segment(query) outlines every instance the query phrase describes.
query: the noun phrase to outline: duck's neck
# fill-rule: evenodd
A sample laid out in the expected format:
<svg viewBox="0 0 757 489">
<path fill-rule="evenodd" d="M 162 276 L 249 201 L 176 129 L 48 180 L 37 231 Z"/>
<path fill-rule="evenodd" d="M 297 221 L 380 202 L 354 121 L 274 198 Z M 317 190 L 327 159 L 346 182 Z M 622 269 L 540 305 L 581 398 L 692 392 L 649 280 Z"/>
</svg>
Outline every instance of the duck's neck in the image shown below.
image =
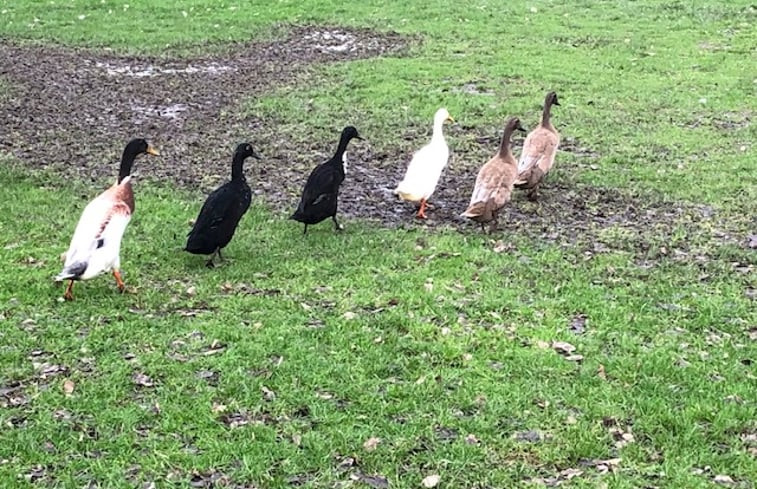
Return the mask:
<svg viewBox="0 0 757 489">
<path fill-rule="evenodd" d="M 344 155 L 346 151 L 349 142 L 349 138 L 341 137 L 336 151 L 333 160 L 337 162 L 338 165 L 343 166 Z"/>
<path fill-rule="evenodd" d="M 511 145 L 510 142 L 513 131 L 513 128 L 509 124 L 505 127 L 501 142 L 499 151 L 499 155 L 504 158 L 510 156 L 508 157 L 512 157 Z"/>
<path fill-rule="evenodd" d="M 547 97 L 545 100 L 542 117 L 541 126 L 547 128 L 551 128 L 550 116 L 552 101 L 550 97 Z"/>
<path fill-rule="evenodd" d="M 124 154 L 123 152 L 119 170 L 118 183 L 120 184 L 126 177 L 130 176 L 133 164 L 137 156 L 137 154 L 131 151 L 124 150 Z"/>
<path fill-rule="evenodd" d="M 232 181 L 244 180 L 243 165 L 245 158 L 243 154 L 235 153 L 233 157 L 232 166 Z"/>
<path fill-rule="evenodd" d="M 432 137 L 432 142 L 437 141 L 444 141 L 443 128 L 444 123 L 446 119 L 438 119 L 434 121 Z"/>
</svg>

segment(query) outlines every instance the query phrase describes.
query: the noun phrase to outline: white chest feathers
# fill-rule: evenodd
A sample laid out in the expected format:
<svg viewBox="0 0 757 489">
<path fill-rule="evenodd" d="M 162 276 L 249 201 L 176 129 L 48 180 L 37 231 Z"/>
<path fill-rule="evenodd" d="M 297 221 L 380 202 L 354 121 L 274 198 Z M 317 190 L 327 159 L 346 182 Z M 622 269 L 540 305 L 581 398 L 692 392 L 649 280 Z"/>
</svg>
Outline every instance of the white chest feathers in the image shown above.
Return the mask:
<svg viewBox="0 0 757 489">
<path fill-rule="evenodd" d="M 345 151 L 342 156 L 342 160 L 343 164 L 344 172 L 346 174 L 348 167 L 348 165 L 347 152 Z"/>
</svg>

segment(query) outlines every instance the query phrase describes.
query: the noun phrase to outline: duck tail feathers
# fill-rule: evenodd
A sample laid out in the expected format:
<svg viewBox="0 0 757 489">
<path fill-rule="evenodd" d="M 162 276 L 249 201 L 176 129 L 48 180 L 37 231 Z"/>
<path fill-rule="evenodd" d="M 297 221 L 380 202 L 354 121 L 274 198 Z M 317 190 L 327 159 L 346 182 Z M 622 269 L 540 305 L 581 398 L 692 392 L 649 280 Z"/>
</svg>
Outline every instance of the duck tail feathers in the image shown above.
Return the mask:
<svg viewBox="0 0 757 489">
<path fill-rule="evenodd" d="M 469 206 L 467 210 L 460 215 L 463 217 L 471 218 L 480 217 L 484 213 L 486 209 L 486 205 L 482 202 L 478 202 Z"/>
<path fill-rule="evenodd" d="M 76 279 L 80 277 L 86 271 L 88 263 L 84 262 L 76 262 L 64 268 L 55 278 L 55 282 L 60 282 L 65 280 Z"/>
</svg>

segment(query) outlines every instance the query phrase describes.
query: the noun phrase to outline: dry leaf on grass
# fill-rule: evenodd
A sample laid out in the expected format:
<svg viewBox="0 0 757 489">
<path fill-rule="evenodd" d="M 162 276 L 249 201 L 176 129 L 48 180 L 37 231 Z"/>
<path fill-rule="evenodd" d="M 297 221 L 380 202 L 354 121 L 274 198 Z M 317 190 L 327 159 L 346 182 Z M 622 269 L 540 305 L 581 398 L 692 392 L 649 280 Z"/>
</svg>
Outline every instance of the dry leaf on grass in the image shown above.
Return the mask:
<svg viewBox="0 0 757 489">
<path fill-rule="evenodd" d="M 75 384 L 72 380 L 68 379 L 66 379 L 63 383 L 63 390 L 66 396 L 69 397 L 73 394 L 75 388 Z"/>
<path fill-rule="evenodd" d="M 575 334 L 582 334 L 585 332 L 587 320 L 587 316 L 583 314 L 577 314 L 571 321 L 569 326 L 569 330 Z"/>
<path fill-rule="evenodd" d="M 426 477 L 422 480 L 422 483 L 423 487 L 428 488 L 428 489 L 436 487 L 439 483 L 441 478 L 438 474 L 433 474 Z"/>
<path fill-rule="evenodd" d="M 551 346 L 556 351 L 561 354 L 566 355 L 570 355 L 576 350 L 575 346 L 569 343 L 561 341 L 553 341 Z"/>
<path fill-rule="evenodd" d="M 366 451 L 370 452 L 374 451 L 377 447 L 377 445 L 381 442 L 380 438 L 375 437 L 371 437 L 365 441 L 363 445 L 363 449 Z"/>
<path fill-rule="evenodd" d="M 727 475 L 719 474 L 720 475 L 716 475 L 713 479 L 713 482 L 723 485 L 733 485 L 736 483 L 735 482 L 731 477 Z"/>
<path fill-rule="evenodd" d="M 270 402 L 275 400 L 276 399 L 276 395 L 274 391 L 263 385 L 262 387 L 261 385 L 261 391 L 265 400 Z"/>
<path fill-rule="evenodd" d="M 386 489 L 389 487 L 389 483 L 387 479 L 383 476 L 379 475 L 367 475 L 360 472 L 352 473 L 350 477 L 352 479 L 368 485 L 376 489 Z"/>
<path fill-rule="evenodd" d="M 605 369 L 604 365 L 600 364 L 599 365 L 597 370 L 597 374 L 601 379 L 606 380 L 607 380 Z"/>
<path fill-rule="evenodd" d="M 152 387 L 155 385 L 153 380 L 148 376 L 143 373 L 137 372 L 132 375 L 132 379 L 133 383 L 139 386 L 144 387 Z"/>
</svg>

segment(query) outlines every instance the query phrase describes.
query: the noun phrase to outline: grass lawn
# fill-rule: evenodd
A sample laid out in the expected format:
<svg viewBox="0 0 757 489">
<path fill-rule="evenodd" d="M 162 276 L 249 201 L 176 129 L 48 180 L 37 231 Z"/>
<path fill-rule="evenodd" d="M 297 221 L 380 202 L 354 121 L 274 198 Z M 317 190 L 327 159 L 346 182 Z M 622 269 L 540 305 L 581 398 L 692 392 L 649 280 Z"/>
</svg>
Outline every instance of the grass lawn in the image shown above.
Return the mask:
<svg viewBox="0 0 757 489">
<path fill-rule="evenodd" d="M 510 226 L 492 236 L 453 226 L 384 228 L 369 220 L 342 220 L 347 231 L 335 235 L 326 223 L 312 228 L 307 235 L 278 208 L 258 195 L 218 269 L 206 270 L 203 259 L 180 251 L 204 197 L 199 188 L 176 189 L 167 181 L 137 179 L 137 210 L 124 238 L 121 261 L 128 292 L 120 296 L 108 275 L 75 286 L 73 303 L 61 302 L 62 288 L 51 284 L 82 208 L 110 181 L 74 181 L 59 169 L 37 170 L 0 148 L 0 487 L 267 487 L 466 488 L 513 487 L 640 488 L 754 487 L 757 470 L 757 313 L 754 306 L 757 183 L 754 152 L 757 79 L 754 70 L 757 10 L 748 1 L 654 2 L 405 2 L 345 4 L 320 0 L 265 3 L 64 1 L 0 0 L 0 37 L 16 42 L 60 43 L 122 52 L 178 55 L 223 49 L 224 43 L 275 37 L 288 25 L 315 23 L 398 31 L 416 41 L 405 55 L 312 66 L 303 75 L 233 108 L 264 120 L 258 137 L 267 142 L 278 132 L 291 135 L 290 148 L 313 139 L 332 145 L 333 126 L 356 120 L 376 153 L 418 147 L 436 107 L 444 103 L 459 123 L 448 135 L 457 171 L 474 172 L 496 148 L 474 143 L 479 136 L 498 134 L 506 115 L 519 115 L 529 129 L 535 125 L 545 91 L 556 89 L 562 102 L 552 118 L 565 140 L 539 210 L 519 196 L 512 205 L 528 213 L 551 213 L 549 187 L 560 183 L 615 191 L 655 210 L 684 209 L 669 219 L 582 228 L 572 242 L 539 238 L 556 230 Z M 0 74 L 0 105 L 21 91 Z"/>
</svg>

